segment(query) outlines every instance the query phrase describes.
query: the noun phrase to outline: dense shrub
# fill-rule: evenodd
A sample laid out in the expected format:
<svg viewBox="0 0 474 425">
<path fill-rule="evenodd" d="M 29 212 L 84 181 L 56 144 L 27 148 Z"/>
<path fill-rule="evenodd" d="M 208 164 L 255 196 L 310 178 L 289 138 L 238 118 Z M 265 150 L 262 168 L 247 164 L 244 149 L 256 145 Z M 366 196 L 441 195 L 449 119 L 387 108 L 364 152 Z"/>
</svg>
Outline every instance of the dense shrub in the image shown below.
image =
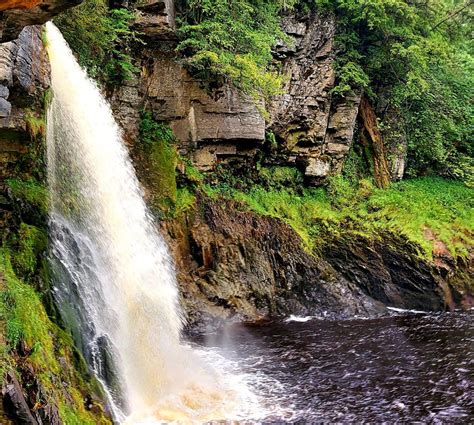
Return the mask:
<svg viewBox="0 0 474 425">
<path fill-rule="evenodd" d="M 182 0 L 179 5 L 180 16 L 179 29 L 180 42 L 177 49 L 185 56 L 187 66 L 199 76 L 230 81 L 238 88 L 249 94 L 257 100 L 280 92 L 282 77 L 271 67 L 272 57 L 272 48 L 279 40 L 286 41 L 286 36 L 280 28 L 280 12 L 294 5 L 295 1 L 271 0 Z"/>
<path fill-rule="evenodd" d="M 139 42 L 139 36 L 129 28 L 135 14 L 124 8 L 109 9 L 105 0 L 85 0 L 80 6 L 70 9 L 56 17 L 54 21 L 59 28 L 72 49 L 77 55 L 79 63 L 85 68 L 92 77 L 109 84 L 118 84 L 128 79 L 139 70 L 132 64 L 131 49 L 132 45 Z"/>
<path fill-rule="evenodd" d="M 312 0 L 311 4 L 315 7 L 331 9 L 337 16 L 338 29 L 337 40 L 338 58 L 336 64 L 337 84 L 333 91 L 335 95 L 343 96 L 350 92 L 363 90 L 375 99 L 383 91 L 385 104 L 398 110 L 405 126 L 409 147 L 407 173 L 412 176 L 431 174 L 438 174 L 461 179 L 469 184 L 474 183 L 473 144 L 474 112 L 472 98 L 472 88 L 474 84 L 474 62 L 472 54 L 473 9 L 469 0 L 440 0 L 418 1 L 396 0 Z"/>
</svg>

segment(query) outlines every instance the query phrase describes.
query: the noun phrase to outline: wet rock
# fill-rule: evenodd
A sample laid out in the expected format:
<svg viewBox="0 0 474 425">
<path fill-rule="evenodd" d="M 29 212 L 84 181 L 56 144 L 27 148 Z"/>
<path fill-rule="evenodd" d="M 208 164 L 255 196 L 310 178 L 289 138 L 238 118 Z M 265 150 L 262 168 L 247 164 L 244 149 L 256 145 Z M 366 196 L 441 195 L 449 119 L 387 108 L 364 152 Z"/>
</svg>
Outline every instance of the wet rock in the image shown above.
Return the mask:
<svg viewBox="0 0 474 425">
<path fill-rule="evenodd" d="M 213 201 L 207 198 L 201 200 L 198 210 L 202 212 L 188 217 L 188 222 L 164 224 L 174 253 L 183 300 L 192 327 L 202 329 L 223 320 L 255 320 L 266 316 L 292 314 L 326 314 L 340 317 L 377 314 L 384 308 L 364 293 L 361 289 L 344 278 L 326 262 L 311 255 L 303 249 L 300 238 L 288 225 L 272 218 L 241 211 L 237 202 L 225 201 Z"/>
<path fill-rule="evenodd" d="M 9 417 L 22 424 L 29 425 L 38 425 L 37 421 L 33 416 L 30 410 L 21 386 L 16 377 L 12 372 L 8 372 L 5 376 L 2 392 L 4 409 Z"/>
<path fill-rule="evenodd" d="M 32 113 L 36 117 L 43 117 L 43 101 L 44 93 L 50 85 L 49 64 L 46 53 L 41 40 L 41 27 L 36 26 L 24 28 L 16 41 L 0 44 L 0 195 L 7 199 L 10 198 L 4 179 L 15 177 L 28 179 L 34 167 L 28 161 L 28 152 L 38 152 L 41 141 L 32 138 L 28 130 L 28 118 Z M 1 227 L 8 227 L 9 220 L 14 218 L 11 214 L 11 205 L 0 206 Z"/>
<path fill-rule="evenodd" d="M 379 240 L 369 240 L 359 237 L 344 238 L 330 243 L 324 250 L 324 257 L 340 273 L 363 290 L 365 294 L 390 306 L 402 308 L 429 311 L 439 311 L 455 309 L 466 305 L 474 289 L 469 282 L 474 282 L 474 269 L 472 264 L 459 264 L 444 250 L 445 260 L 440 263 L 441 257 L 435 257 L 433 262 L 419 258 L 418 247 L 397 236 L 387 234 Z"/>
</svg>

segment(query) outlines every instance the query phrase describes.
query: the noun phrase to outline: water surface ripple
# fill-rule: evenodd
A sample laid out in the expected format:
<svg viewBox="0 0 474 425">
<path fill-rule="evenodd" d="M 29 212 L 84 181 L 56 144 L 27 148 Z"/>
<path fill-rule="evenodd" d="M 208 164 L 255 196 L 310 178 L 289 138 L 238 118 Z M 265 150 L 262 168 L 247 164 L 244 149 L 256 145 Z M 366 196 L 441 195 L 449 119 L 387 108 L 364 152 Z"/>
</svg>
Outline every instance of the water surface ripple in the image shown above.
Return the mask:
<svg viewBox="0 0 474 425">
<path fill-rule="evenodd" d="M 474 311 L 449 314 L 404 315 L 371 320 L 280 322 L 246 325 L 233 325 L 200 341 L 227 358 L 233 359 L 242 373 L 248 374 L 251 385 L 268 411 L 265 417 L 254 420 L 261 423 L 373 422 L 470 423 L 474 423 Z"/>
</svg>

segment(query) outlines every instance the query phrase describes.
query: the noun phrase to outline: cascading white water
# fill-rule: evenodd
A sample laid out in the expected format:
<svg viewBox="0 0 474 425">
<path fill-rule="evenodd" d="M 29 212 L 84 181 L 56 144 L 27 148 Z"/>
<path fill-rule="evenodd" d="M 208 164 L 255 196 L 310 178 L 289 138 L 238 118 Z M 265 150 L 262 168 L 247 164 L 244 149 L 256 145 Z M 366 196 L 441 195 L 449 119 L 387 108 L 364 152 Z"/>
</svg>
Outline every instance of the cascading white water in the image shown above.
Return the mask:
<svg viewBox="0 0 474 425">
<path fill-rule="evenodd" d="M 48 50 L 51 66 L 53 96 L 47 118 L 48 176 L 51 195 L 51 248 L 55 293 L 64 321 L 70 326 L 77 341 L 90 364 L 108 392 L 112 409 L 118 420 L 143 421 L 147 418 L 164 419 L 222 419 L 231 406 L 224 400 L 230 392 L 220 384 L 216 374 L 201 365 L 200 357 L 179 342 L 183 321 L 173 269 L 167 250 L 149 215 L 118 127 L 109 106 L 96 85 L 79 66 L 59 31 L 52 23 L 47 23 Z"/>
</svg>

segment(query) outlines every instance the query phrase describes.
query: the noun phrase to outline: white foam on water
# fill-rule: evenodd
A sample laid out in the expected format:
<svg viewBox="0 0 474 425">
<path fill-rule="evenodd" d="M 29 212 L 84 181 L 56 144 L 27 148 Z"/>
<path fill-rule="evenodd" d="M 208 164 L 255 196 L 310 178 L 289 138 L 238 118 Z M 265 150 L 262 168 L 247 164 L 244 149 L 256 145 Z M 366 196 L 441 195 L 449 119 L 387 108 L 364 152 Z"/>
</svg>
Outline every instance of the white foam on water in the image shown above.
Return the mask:
<svg viewBox="0 0 474 425">
<path fill-rule="evenodd" d="M 428 314 L 427 312 L 418 310 L 405 309 L 393 307 L 387 307 L 388 310 L 399 313 L 404 313 L 423 314 Z"/>
<path fill-rule="evenodd" d="M 307 322 L 314 319 L 314 317 L 312 316 L 303 316 L 289 315 L 291 316 L 287 318 L 286 317 L 285 322 L 300 322 L 302 323 Z"/>
</svg>

